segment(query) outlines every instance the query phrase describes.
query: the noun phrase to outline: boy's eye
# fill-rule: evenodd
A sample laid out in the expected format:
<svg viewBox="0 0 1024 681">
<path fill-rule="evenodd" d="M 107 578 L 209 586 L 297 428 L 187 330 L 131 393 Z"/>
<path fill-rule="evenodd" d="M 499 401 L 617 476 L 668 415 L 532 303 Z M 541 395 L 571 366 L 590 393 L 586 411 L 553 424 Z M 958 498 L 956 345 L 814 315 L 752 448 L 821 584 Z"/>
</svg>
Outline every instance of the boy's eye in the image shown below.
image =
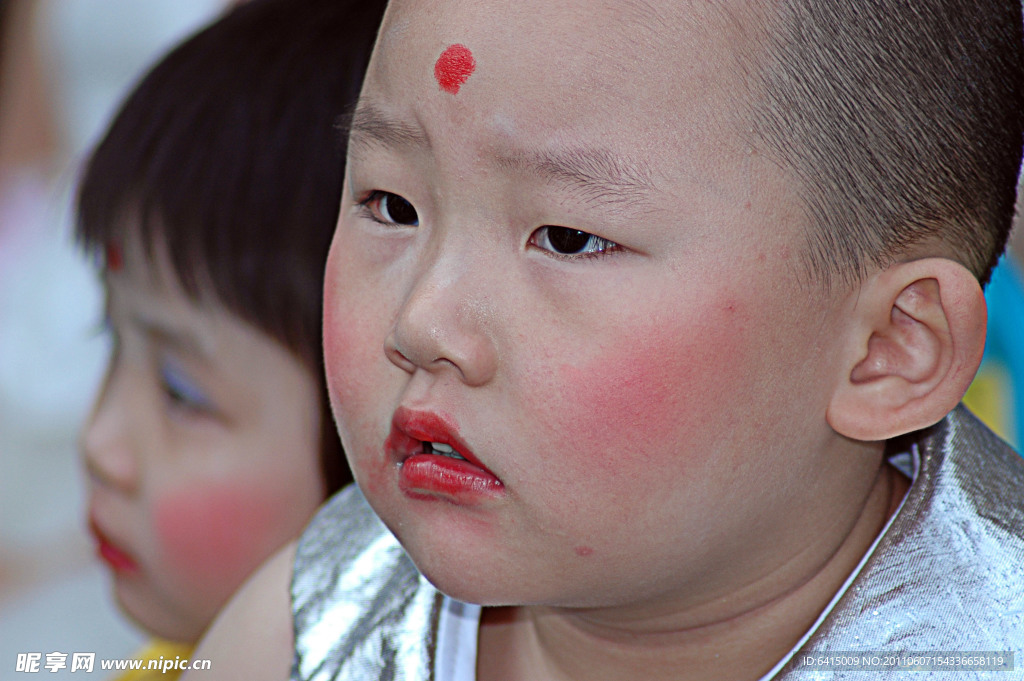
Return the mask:
<svg viewBox="0 0 1024 681">
<path fill-rule="evenodd" d="M 190 411 L 203 412 L 213 411 L 214 406 L 205 394 L 180 367 L 169 361 L 161 363 L 160 372 L 161 388 L 173 406 L 180 407 Z"/>
<path fill-rule="evenodd" d="M 389 192 L 374 190 L 360 203 L 369 213 L 370 218 L 382 223 L 409 226 L 417 226 L 419 221 L 416 210 L 409 201 L 396 194 Z"/>
<path fill-rule="evenodd" d="M 529 243 L 537 247 L 551 252 L 555 255 L 593 257 L 607 254 L 622 248 L 617 244 L 609 240 L 583 231 L 565 227 L 546 225 L 538 229 L 531 235 Z"/>
</svg>

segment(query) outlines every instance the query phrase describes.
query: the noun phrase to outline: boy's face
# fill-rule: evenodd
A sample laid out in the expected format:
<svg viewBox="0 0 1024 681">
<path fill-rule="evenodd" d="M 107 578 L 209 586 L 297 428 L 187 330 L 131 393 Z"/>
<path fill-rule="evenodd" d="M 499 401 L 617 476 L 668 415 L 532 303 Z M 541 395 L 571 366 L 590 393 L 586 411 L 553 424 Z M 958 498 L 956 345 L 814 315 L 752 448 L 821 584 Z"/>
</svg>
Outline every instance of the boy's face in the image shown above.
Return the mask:
<svg viewBox="0 0 1024 681">
<path fill-rule="evenodd" d="M 835 333 L 848 301 L 809 291 L 800 281 L 801 229 L 799 204 L 776 167 L 758 153 L 740 104 L 746 96 L 730 46 L 743 39 L 744 29 L 700 3 L 664 3 L 663 17 L 643 16 L 636 3 L 550 2 L 491 3 L 400 0 L 391 4 L 354 123 L 342 213 L 327 269 L 325 330 L 329 388 L 347 452 L 365 495 L 431 580 L 456 597 L 475 602 L 588 606 L 697 604 L 750 585 L 806 545 L 807 508 L 828 507 L 800 482 L 841 465 L 839 440 L 823 418 L 834 381 Z M 471 450 L 474 463 L 424 453 L 423 439 Z M 435 63 L 453 44 L 462 44 L 460 61 Z M 452 94 L 451 73 L 469 75 Z"/>
<path fill-rule="evenodd" d="M 152 268 L 136 244 L 128 243 L 120 268 L 115 256 L 106 277 L 109 322 L 113 334 L 114 349 L 105 383 L 82 435 L 82 447 L 89 475 L 89 520 L 101 556 L 112 570 L 117 600 L 129 616 L 152 633 L 175 640 L 194 642 L 249 573 L 278 548 L 298 534 L 324 496 L 320 468 L 318 387 L 311 373 L 282 345 L 217 305 L 198 305 L 185 296 L 164 257 Z"/>
</svg>

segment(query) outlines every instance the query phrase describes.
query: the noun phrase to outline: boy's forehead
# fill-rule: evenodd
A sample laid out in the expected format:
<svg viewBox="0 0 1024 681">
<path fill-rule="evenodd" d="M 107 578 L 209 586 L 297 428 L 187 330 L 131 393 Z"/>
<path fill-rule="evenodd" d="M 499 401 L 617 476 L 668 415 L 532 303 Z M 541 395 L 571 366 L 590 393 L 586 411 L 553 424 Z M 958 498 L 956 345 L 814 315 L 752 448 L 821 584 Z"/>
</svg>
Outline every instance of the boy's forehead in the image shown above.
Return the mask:
<svg viewBox="0 0 1024 681">
<path fill-rule="evenodd" d="M 698 99 L 725 93 L 738 100 L 744 99 L 743 74 L 751 37 L 751 11 L 745 3 L 700 1 L 625 2 L 600 0 L 566 0 L 556 3 L 541 0 L 501 3 L 460 0 L 398 0 L 390 5 L 370 72 L 371 89 L 374 83 L 438 94 L 435 67 L 438 61 L 453 45 L 464 49 L 473 66 L 464 89 L 447 91 L 459 99 L 471 99 L 473 90 L 500 83 L 506 92 L 526 97 L 544 94 L 571 101 L 589 92 L 615 104 L 612 98 L 632 99 L 639 94 L 652 103 L 681 98 Z M 737 4 L 735 12 L 726 5 Z"/>
<path fill-rule="evenodd" d="M 383 22 L 382 37 L 399 36 L 403 42 L 423 37 L 464 37 L 468 32 L 498 40 L 509 38 L 516 42 L 530 41 L 535 38 L 542 42 L 552 39 L 557 42 L 579 46 L 589 43 L 603 44 L 623 38 L 630 41 L 646 37 L 686 43 L 701 40 L 734 44 L 739 34 L 749 32 L 750 23 L 761 23 L 766 16 L 764 3 L 751 3 L 741 0 L 565 0 L 557 3 L 541 0 L 522 0 L 516 3 L 496 2 L 492 0 L 391 0 Z"/>
<path fill-rule="evenodd" d="M 619 2 L 587 0 L 524 0 L 515 4 L 460 0 L 397 0 L 390 5 L 367 76 L 363 101 L 395 112 L 400 120 L 424 125 L 426 134 L 448 140 L 455 131 L 466 140 L 479 132 L 478 148 L 491 153 L 493 144 L 556 146 L 595 140 L 618 156 L 650 160 L 656 175 L 709 175 L 708 157 L 740 157 L 747 151 L 749 132 L 746 75 L 753 12 L 743 2 Z M 447 87 L 438 69 L 447 69 L 454 45 L 459 51 L 456 69 L 460 87 Z M 447 129 L 429 130 L 431 121 L 447 121 Z M 675 171 L 661 172 L 676 163 Z"/>
</svg>

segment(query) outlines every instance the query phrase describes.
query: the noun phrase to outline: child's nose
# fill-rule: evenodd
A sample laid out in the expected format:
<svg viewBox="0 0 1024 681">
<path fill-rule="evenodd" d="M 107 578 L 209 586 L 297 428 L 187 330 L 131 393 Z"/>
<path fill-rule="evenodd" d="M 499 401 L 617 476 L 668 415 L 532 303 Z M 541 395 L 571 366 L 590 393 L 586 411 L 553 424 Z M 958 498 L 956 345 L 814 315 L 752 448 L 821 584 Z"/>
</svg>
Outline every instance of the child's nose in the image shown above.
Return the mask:
<svg viewBox="0 0 1024 681">
<path fill-rule="evenodd" d="M 89 476 L 101 484 L 129 492 L 135 489 L 138 479 L 138 462 L 132 447 L 130 433 L 130 416 L 124 398 L 123 388 L 114 372 L 109 372 L 102 389 L 97 398 L 90 415 L 81 432 L 79 444 Z"/>
<path fill-rule="evenodd" d="M 385 352 L 394 364 L 411 373 L 419 369 L 434 373 L 455 370 L 463 383 L 472 386 L 482 385 L 491 380 L 497 368 L 497 356 L 493 335 L 494 312 L 486 277 L 476 276 L 480 271 L 467 268 L 453 258 L 442 258 L 435 262 L 414 282 L 385 343 Z"/>
</svg>

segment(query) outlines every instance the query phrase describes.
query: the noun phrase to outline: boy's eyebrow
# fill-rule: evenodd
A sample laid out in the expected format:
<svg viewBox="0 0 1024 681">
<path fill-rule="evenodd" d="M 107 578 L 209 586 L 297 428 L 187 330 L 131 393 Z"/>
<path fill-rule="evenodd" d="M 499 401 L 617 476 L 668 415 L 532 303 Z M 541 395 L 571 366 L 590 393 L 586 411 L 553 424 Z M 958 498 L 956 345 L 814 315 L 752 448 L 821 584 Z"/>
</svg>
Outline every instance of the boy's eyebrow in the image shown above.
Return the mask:
<svg viewBox="0 0 1024 681">
<path fill-rule="evenodd" d="M 361 101 L 353 113 L 339 118 L 337 125 L 343 134 L 348 133 L 349 143 L 364 146 L 375 143 L 387 147 L 417 147 L 430 148 L 430 141 L 424 131 L 417 127 L 409 125 L 390 116 L 376 106 Z"/>
<path fill-rule="evenodd" d="M 651 210 L 650 195 L 658 191 L 653 182 L 650 168 L 646 163 L 623 157 L 605 149 L 578 147 L 565 150 L 507 154 L 500 155 L 498 161 L 500 167 L 526 174 L 535 174 L 577 192 L 588 205 L 600 205 Z M 350 144 L 363 147 L 375 144 L 388 148 L 431 148 L 430 139 L 422 129 L 393 118 L 382 110 L 363 100 L 353 114 L 339 119 L 338 127 L 350 133 Z"/>
<path fill-rule="evenodd" d="M 572 148 L 562 151 L 546 151 L 538 153 L 507 155 L 500 158 L 500 163 L 503 167 L 523 173 L 535 173 L 554 182 L 564 185 L 581 196 L 587 205 L 603 205 L 611 207 L 633 207 L 647 210 L 651 208 L 650 195 L 658 191 L 651 179 L 652 174 L 647 164 L 617 155 L 607 149 Z"/>
<path fill-rule="evenodd" d="M 160 320 L 136 314 L 131 317 L 132 322 L 143 333 L 161 344 L 186 354 L 209 361 L 212 355 L 212 350 L 195 335 L 176 328 Z"/>
</svg>

